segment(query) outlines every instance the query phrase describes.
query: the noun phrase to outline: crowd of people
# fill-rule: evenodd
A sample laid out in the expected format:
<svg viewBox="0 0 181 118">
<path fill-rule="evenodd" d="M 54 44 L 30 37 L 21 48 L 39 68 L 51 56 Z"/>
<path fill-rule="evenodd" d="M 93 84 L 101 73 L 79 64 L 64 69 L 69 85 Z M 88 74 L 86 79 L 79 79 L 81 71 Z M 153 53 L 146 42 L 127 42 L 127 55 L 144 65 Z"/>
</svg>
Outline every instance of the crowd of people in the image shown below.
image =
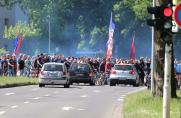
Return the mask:
<svg viewBox="0 0 181 118">
<path fill-rule="evenodd" d="M 107 70 L 111 70 L 112 67 L 116 64 L 134 64 L 137 70 L 139 75 L 142 82 L 143 84 L 144 82 L 144 78 L 150 74 L 151 70 L 151 59 L 149 58 L 145 58 L 141 57 L 141 58 L 137 60 L 123 59 L 117 59 L 119 58 L 113 59 L 114 58 L 106 60 L 105 58 L 101 58 L 83 57 L 78 57 L 80 58 L 74 57 L 65 57 L 62 55 L 54 54 L 56 55 L 41 54 L 36 56 L 20 55 L 18 59 L 13 55 L 11 55 L 7 54 L 9 55 L 0 56 L 0 76 L 19 76 L 34 77 L 38 77 L 40 71 L 44 63 L 51 62 L 58 62 L 65 63 L 65 64 L 69 70 L 71 63 L 89 63 L 93 69 L 94 70 L 98 72 L 98 73 L 105 72 L 105 66 L 107 63 Z M 176 77 L 181 80 L 181 61 L 175 61 L 175 71 L 177 76 Z M 181 86 L 181 82 L 180 80 L 180 84 Z"/>
<path fill-rule="evenodd" d="M 120 59 L 112 59 L 106 60 L 105 58 L 98 58 L 80 57 L 79 58 L 73 57 L 65 57 L 62 55 L 55 55 L 41 54 L 36 56 L 20 55 L 18 59 L 17 60 L 16 56 L 10 55 L 5 55 L 0 57 L 0 75 L 3 76 L 25 76 L 30 77 L 33 72 L 35 72 L 34 75 L 36 72 L 36 76 L 38 76 L 38 74 L 44 63 L 51 62 L 58 62 L 65 63 L 68 69 L 70 66 L 72 62 L 80 63 L 85 62 L 90 64 L 94 70 L 96 70 L 100 72 L 104 72 L 105 70 L 105 66 L 107 60 L 107 68 L 109 71 L 114 65 L 115 64 L 122 64 L 127 63 L 135 64 L 136 68 L 139 70 L 141 78 L 143 79 L 145 74 L 144 72 L 146 71 L 149 75 L 151 68 L 150 70 L 151 60 L 149 59 L 140 58 L 139 60 Z"/>
</svg>

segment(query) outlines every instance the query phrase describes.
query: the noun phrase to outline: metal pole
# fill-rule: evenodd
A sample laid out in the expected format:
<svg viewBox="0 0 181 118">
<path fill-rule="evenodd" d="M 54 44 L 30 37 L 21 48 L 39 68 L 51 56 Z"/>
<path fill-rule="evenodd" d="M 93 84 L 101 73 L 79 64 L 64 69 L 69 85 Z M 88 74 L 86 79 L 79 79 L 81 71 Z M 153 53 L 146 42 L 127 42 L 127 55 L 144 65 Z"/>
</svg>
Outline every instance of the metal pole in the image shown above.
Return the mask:
<svg viewBox="0 0 181 118">
<path fill-rule="evenodd" d="M 154 44 L 155 34 L 155 30 L 153 26 L 152 28 L 152 51 L 151 55 L 152 53 L 151 58 L 151 64 L 152 62 L 151 71 L 151 94 L 154 95 L 155 91 L 154 82 L 154 78 L 155 64 L 155 59 L 154 52 L 155 54 L 154 48 Z M 153 0 L 153 7 L 155 7 L 155 0 Z M 152 15 L 152 19 L 155 19 L 155 17 L 156 16 Z"/>
<path fill-rule="evenodd" d="M 171 71 L 172 67 L 171 65 L 172 63 L 172 43 L 166 43 L 165 46 L 165 63 L 164 76 L 164 80 L 163 95 L 163 118 L 170 118 L 170 107 L 171 91 L 171 75 L 172 69 Z M 165 40 L 173 41 L 172 36 L 168 36 L 164 38 L 166 39 Z M 175 5 L 177 4 L 177 0 L 172 0 L 173 4 Z"/>
<path fill-rule="evenodd" d="M 171 44 L 166 43 L 165 46 L 165 63 L 164 76 L 164 80 L 163 95 L 163 118 L 170 118 L 170 105 L 171 91 L 171 87 L 170 83 L 171 79 L 171 56 L 172 44 L 170 43 Z"/>
<path fill-rule="evenodd" d="M 50 15 L 49 17 L 49 46 L 48 51 L 49 55 L 51 52 L 50 47 L 51 49 L 50 45 L 51 47 L 51 40 L 50 27 Z"/>
</svg>

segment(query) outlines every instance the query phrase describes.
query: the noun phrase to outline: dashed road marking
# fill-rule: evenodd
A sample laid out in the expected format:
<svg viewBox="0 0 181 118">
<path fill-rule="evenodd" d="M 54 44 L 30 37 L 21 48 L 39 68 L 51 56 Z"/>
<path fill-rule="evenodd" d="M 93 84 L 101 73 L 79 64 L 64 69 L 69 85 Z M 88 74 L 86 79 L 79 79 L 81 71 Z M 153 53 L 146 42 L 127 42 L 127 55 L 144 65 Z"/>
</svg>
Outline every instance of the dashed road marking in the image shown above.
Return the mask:
<svg viewBox="0 0 181 118">
<path fill-rule="evenodd" d="M 43 95 L 46 97 L 50 96 L 50 94 L 45 94 L 47 95 Z"/>
<path fill-rule="evenodd" d="M 126 97 L 122 97 L 122 96 L 118 99 L 124 99 Z"/>
<path fill-rule="evenodd" d="M 92 92 L 99 93 L 102 91 L 100 90 L 95 90 Z"/>
<path fill-rule="evenodd" d="M 78 108 L 75 110 L 82 111 L 86 109 L 84 109 Z"/>
<path fill-rule="evenodd" d="M 81 95 L 80 97 L 84 98 L 88 97 L 88 95 Z"/>
<path fill-rule="evenodd" d="M 5 111 L 0 111 L 0 115 L 2 115 L 7 112 Z"/>
<path fill-rule="evenodd" d="M 26 104 L 31 103 L 29 101 L 25 101 L 24 104 Z"/>
<path fill-rule="evenodd" d="M 63 109 L 61 110 L 65 111 L 74 110 L 81 111 L 86 110 L 81 108 L 75 108 L 70 106 L 66 106 L 61 108 Z"/>
<path fill-rule="evenodd" d="M 75 108 L 71 107 L 67 106 L 68 107 L 62 107 L 63 112 L 64 111 L 68 111 L 73 109 Z"/>
<path fill-rule="evenodd" d="M 122 95 L 122 97 L 126 97 L 126 95 Z"/>
<path fill-rule="evenodd" d="M 16 93 L 5 93 L 4 95 L 8 96 L 9 95 L 14 95 Z"/>
<path fill-rule="evenodd" d="M 36 97 L 34 98 L 29 98 L 27 99 L 32 99 L 37 100 L 41 98 L 42 97 Z"/>
<path fill-rule="evenodd" d="M 20 107 L 17 105 L 13 105 L 15 106 L 11 106 L 12 109 Z"/>
<path fill-rule="evenodd" d="M 41 98 L 39 97 L 36 97 L 32 99 L 37 100 Z"/>
<path fill-rule="evenodd" d="M 118 99 L 117 100 L 117 101 L 121 101 L 125 100 L 120 98 Z"/>
</svg>

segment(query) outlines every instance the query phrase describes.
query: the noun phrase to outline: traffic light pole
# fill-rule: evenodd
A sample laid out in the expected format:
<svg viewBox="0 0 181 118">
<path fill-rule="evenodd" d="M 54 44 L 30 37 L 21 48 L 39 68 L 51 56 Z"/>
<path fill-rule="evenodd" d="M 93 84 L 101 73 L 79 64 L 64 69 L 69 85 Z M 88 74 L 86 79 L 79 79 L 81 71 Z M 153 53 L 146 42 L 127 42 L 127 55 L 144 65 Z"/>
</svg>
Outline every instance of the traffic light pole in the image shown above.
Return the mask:
<svg viewBox="0 0 181 118">
<path fill-rule="evenodd" d="M 151 63 L 152 63 L 151 72 L 151 94 L 154 95 L 155 93 L 155 87 L 154 82 L 155 84 L 154 80 L 155 82 L 154 78 L 155 64 L 155 55 L 154 57 L 155 53 L 154 55 L 155 51 L 153 50 L 155 50 L 154 46 L 155 34 L 155 29 L 156 28 L 152 27 L 152 53 L 151 60 L 152 58 Z M 153 7 L 155 7 L 155 0 L 153 0 Z M 153 13 L 152 18 L 153 19 L 155 19 L 155 15 Z"/>
<path fill-rule="evenodd" d="M 172 53 L 172 43 L 166 43 L 165 46 L 165 61 L 164 76 L 164 80 L 163 95 L 163 118 L 170 118 L 170 106 L 171 90 L 171 82 L 170 84 L 171 78 L 171 63 L 172 59 L 171 61 Z M 169 37 L 167 38 L 172 38 L 170 37 Z"/>
</svg>

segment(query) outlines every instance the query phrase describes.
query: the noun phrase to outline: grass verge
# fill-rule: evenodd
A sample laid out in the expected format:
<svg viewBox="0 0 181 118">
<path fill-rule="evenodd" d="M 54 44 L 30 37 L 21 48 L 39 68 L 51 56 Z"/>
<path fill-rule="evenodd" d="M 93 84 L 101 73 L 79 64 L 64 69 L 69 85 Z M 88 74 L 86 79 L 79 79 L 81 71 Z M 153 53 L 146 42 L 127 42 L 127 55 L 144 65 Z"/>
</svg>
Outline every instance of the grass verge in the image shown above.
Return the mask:
<svg viewBox="0 0 181 118">
<path fill-rule="evenodd" d="M 146 90 L 140 92 L 128 95 L 125 100 L 123 107 L 123 114 L 124 118 L 162 118 L 162 107 L 163 103 L 162 98 L 156 97 L 152 97 L 150 93 L 150 91 Z M 177 93 L 177 94 L 179 98 L 177 98 L 171 99 L 170 118 L 181 118 L 181 91 L 180 89 Z"/>
<path fill-rule="evenodd" d="M 21 77 L 0 77 L 0 88 L 14 87 L 19 86 L 31 85 L 38 84 L 38 79 L 37 78 L 33 78 Z"/>
</svg>

